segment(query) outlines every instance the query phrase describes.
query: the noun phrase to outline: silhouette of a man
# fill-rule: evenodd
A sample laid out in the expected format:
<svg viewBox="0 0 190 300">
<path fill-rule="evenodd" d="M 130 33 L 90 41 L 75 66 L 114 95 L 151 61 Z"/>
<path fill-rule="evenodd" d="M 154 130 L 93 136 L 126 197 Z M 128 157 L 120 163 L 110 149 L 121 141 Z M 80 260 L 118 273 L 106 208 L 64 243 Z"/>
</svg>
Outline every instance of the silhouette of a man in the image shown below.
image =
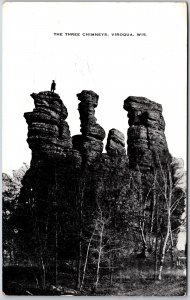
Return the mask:
<svg viewBox="0 0 190 300">
<path fill-rule="evenodd" d="M 53 92 L 53 94 L 56 88 L 56 84 L 54 80 L 53 79 L 51 86 L 51 92 Z"/>
</svg>

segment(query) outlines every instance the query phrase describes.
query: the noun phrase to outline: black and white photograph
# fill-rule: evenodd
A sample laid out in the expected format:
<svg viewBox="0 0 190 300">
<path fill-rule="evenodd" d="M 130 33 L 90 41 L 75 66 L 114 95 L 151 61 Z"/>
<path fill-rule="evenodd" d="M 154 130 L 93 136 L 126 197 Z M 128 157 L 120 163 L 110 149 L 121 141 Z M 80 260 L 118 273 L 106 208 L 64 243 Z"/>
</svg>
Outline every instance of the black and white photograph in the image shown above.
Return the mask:
<svg viewBox="0 0 190 300">
<path fill-rule="evenodd" d="M 3 255 L 2 278 L 3 294 L 15 296 L 187 296 L 187 99 L 187 3 L 183 2 L 5 2 L 3 6 L 2 37 L 2 251 Z"/>
</svg>

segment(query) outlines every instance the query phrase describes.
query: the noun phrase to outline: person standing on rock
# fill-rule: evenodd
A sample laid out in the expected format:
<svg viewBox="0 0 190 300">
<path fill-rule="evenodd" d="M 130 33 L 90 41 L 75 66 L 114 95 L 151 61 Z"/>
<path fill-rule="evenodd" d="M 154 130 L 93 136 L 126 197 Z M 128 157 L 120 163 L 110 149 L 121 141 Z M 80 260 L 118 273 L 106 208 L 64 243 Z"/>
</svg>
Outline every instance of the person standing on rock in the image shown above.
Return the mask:
<svg viewBox="0 0 190 300">
<path fill-rule="evenodd" d="M 54 80 L 53 79 L 51 86 L 51 92 L 53 92 L 53 94 L 56 88 L 56 84 Z"/>
</svg>

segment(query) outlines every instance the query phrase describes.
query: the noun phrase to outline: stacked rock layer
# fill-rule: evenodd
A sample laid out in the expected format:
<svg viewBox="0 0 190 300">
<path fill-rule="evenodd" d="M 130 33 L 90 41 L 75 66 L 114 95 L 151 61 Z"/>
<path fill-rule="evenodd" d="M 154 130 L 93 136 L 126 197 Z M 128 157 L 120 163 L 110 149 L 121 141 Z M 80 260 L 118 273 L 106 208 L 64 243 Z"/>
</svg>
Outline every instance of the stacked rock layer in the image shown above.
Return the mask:
<svg viewBox="0 0 190 300">
<path fill-rule="evenodd" d="M 169 162 L 170 157 L 164 132 L 165 128 L 165 123 L 164 119 L 162 115 L 162 107 L 161 105 L 146 98 L 142 97 L 135 97 L 129 96 L 124 102 L 124 108 L 128 113 L 129 122 L 128 137 L 128 153 L 130 165 L 133 169 L 139 167 L 146 169 L 150 169 L 153 167 L 157 166 L 161 163 L 163 164 Z"/>
<path fill-rule="evenodd" d="M 34 100 L 35 108 L 32 112 L 28 112 L 24 114 L 24 116 L 28 125 L 28 137 L 27 141 L 32 152 L 32 158 L 42 158 L 49 157 L 47 158 L 65 157 L 67 150 L 72 149 L 72 143 L 68 124 L 65 120 L 68 115 L 67 110 L 63 103 L 58 94 L 47 91 L 47 92 L 34 93 L 30 95 Z"/>
<path fill-rule="evenodd" d="M 102 153 L 103 149 L 103 142 L 102 142 L 105 137 L 105 131 L 100 125 L 96 123 L 95 112 L 95 108 L 97 107 L 98 103 L 99 96 L 92 91 L 83 90 L 81 93 L 77 94 L 78 99 L 80 102 L 78 108 L 80 114 L 81 126 L 81 131 L 82 135 L 78 135 L 73 137 L 73 147 L 81 152 L 83 157 L 83 161 L 88 164 L 90 164 L 100 157 Z"/>
<path fill-rule="evenodd" d="M 123 133 L 116 129 L 111 129 L 109 132 L 107 140 L 106 150 L 108 154 L 108 155 L 112 156 L 119 155 L 126 155 L 125 144 L 125 137 Z"/>
</svg>

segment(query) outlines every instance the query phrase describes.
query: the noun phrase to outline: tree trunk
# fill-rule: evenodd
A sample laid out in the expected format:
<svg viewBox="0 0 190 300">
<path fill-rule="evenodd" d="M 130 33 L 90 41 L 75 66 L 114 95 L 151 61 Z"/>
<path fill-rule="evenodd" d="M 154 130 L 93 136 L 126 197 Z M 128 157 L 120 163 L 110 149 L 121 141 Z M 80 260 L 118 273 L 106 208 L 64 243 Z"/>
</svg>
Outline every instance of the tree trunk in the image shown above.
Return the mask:
<svg viewBox="0 0 190 300">
<path fill-rule="evenodd" d="M 158 241 L 158 237 L 156 236 L 155 251 L 155 263 L 154 276 L 154 280 L 158 279 L 157 278 L 157 274 L 158 270 L 157 271 L 158 267 L 158 262 L 157 251 Z"/>
<path fill-rule="evenodd" d="M 80 287 L 80 291 L 82 290 L 84 282 L 86 271 L 87 264 L 88 260 L 89 252 L 91 244 L 94 234 L 96 230 L 96 225 L 89 241 L 87 248 L 85 261 L 83 270 L 82 281 Z"/>
<path fill-rule="evenodd" d="M 141 253 L 141 257 L 146 258 L 148 253 L 147 252 L 147 245 L 146 238 L 144 232 L 144 222 L 142 226 L 141 220 L 140 222 L 140 227 L 141 235 L 143 246 L 142 252 Z"/>
<path fill-rule="evenodd" d="M 98 263 L 97 267 L 96 280 L 95 286 L 95 290 L 96 292 L 97 288 L 99 280 L 99 275 L 100 263 L 101 259 L 102 247 L 103 231 L 104 231 L 104 224 L 103 222 L 100 234 L 100 241 L 99 250 Z"/>
<path fill-rule="evenodd" d="M 46 268 L 44 263 L 43 258 L 41 259 L 42 265 L 42 282 L 43 284 L 42 285 L 44 290 L 46 286 Z"/>
<path fill-rule="evenodd" d="M 171 265 L 173 268 L 174 262 L 173 247 L 174 247 L 173 238 L 171 227 L 171 223 L 170 226 L 170 234 L 171 246 L 170 250 L 171 260 Z"/>
<path fill-rule="evenodd" d="M 165 257 L 165 253 L 168 240 L 170 232 L 170 207 L 168 210 L 167 225 L 167 230 L 166 235 L 164 239 L 163 245 L 161 253 L 160 264 L 158 276 L 158 280 L 161 280 L 162 279 L 162 275 L 163 265 Z"/>
<path fill-rule="evenodd" d="M 55 230 L 56 228 L 55 232 L 56 230 L 55 235 L 55 286 L 57 286 L 58 272 L 58 258 L 57 260 L 58 254 L 58 250 L 57 252 L 58 248 L 58 239 L 57 224 L 57 218 L 58 220 L 57 216 L 57 212 L 56 214 L 55 221 L 56 222 L 55 226 L 56 226 Z"/>
<path fill-rule="evenodd" d="M 76 289 L 79 290 L 80 290 L 81 282 L 81 273 L 82 255 L 82 231 L 83 211 L 83 207 L 84 189 L 84 183 L 83 178 L 82 176 L 79 186 L 79 192 L 80 198 L 78 200 L 78 205 L 79 223 L 79 228 L 80 226 L 79 233 L 79 245 L 78 262 L 77 276 Z M 85 174 L 84 175 L 85 177 Z"/>
<path fill-rule="evenodd" d="M 113 253 L 109 254 L 108 261 L 109 259 L 109 276 L 110 286 L 112 286 L 113 280 L 113 269 L 111 265 L 112 259 L 112 254 Z"/>
<path fill-rule="evenodd" d="M 82 236 L 82 229 L 80 229 L 79 240 L 79 247 L 78 262 L 77 276 L 77 280 L 76 289 L 79 290 L 80 290 L 81 282 L 81 269 L 82 253 L 82 244 L 81 240 Z"/>
<path fill-rule="evenodd" d="M 155 282 L 157 278 L 158 266 L 158 255 L 157 251 L 158 247 L 158 217 L 159 211 L 157 203 L 157 200 L 155 204 L 156 206 L 156 229 L 155 227 L 156 231 L 156 235 L 155 250 L 155 261 L 154 276 L 154 277 Z"/>
<path fill-rule="evenodd" d="M 153 206 L 151 218 L 150 234 L 151 235 L 153 230 L 154 222 L 155 211 L 156 205 L 156 188 L 155 190 L 156 186 L 155 182 L 156 180 L 156 174 L 155 172 L 153 187 Z"/>
<path fill-rule="evenodd" d="M 162 250 L 161 252 L 160 265 L 158 277 L 158 280 L 161 280 L 162 276 L 163 263 L 164 263 L 166 248 L 168 240 L 170 234 L 171 222 L 171 206 L 172 188 L 172 180 L 171 173 L 168 166 L 168 172 L 166 176 L 164 176 L 163 175 L 164 181 L 164 185 L 165 187 L 164 192 L 164 196 L 166 204 L 167 210 L 167 222 L 166 235 L 164 239 Z M 168 175 L 168 179 L 167 181 L 167 177 Z M 162 174 L 164 175 L 164 173 Z"/>
</svg>

